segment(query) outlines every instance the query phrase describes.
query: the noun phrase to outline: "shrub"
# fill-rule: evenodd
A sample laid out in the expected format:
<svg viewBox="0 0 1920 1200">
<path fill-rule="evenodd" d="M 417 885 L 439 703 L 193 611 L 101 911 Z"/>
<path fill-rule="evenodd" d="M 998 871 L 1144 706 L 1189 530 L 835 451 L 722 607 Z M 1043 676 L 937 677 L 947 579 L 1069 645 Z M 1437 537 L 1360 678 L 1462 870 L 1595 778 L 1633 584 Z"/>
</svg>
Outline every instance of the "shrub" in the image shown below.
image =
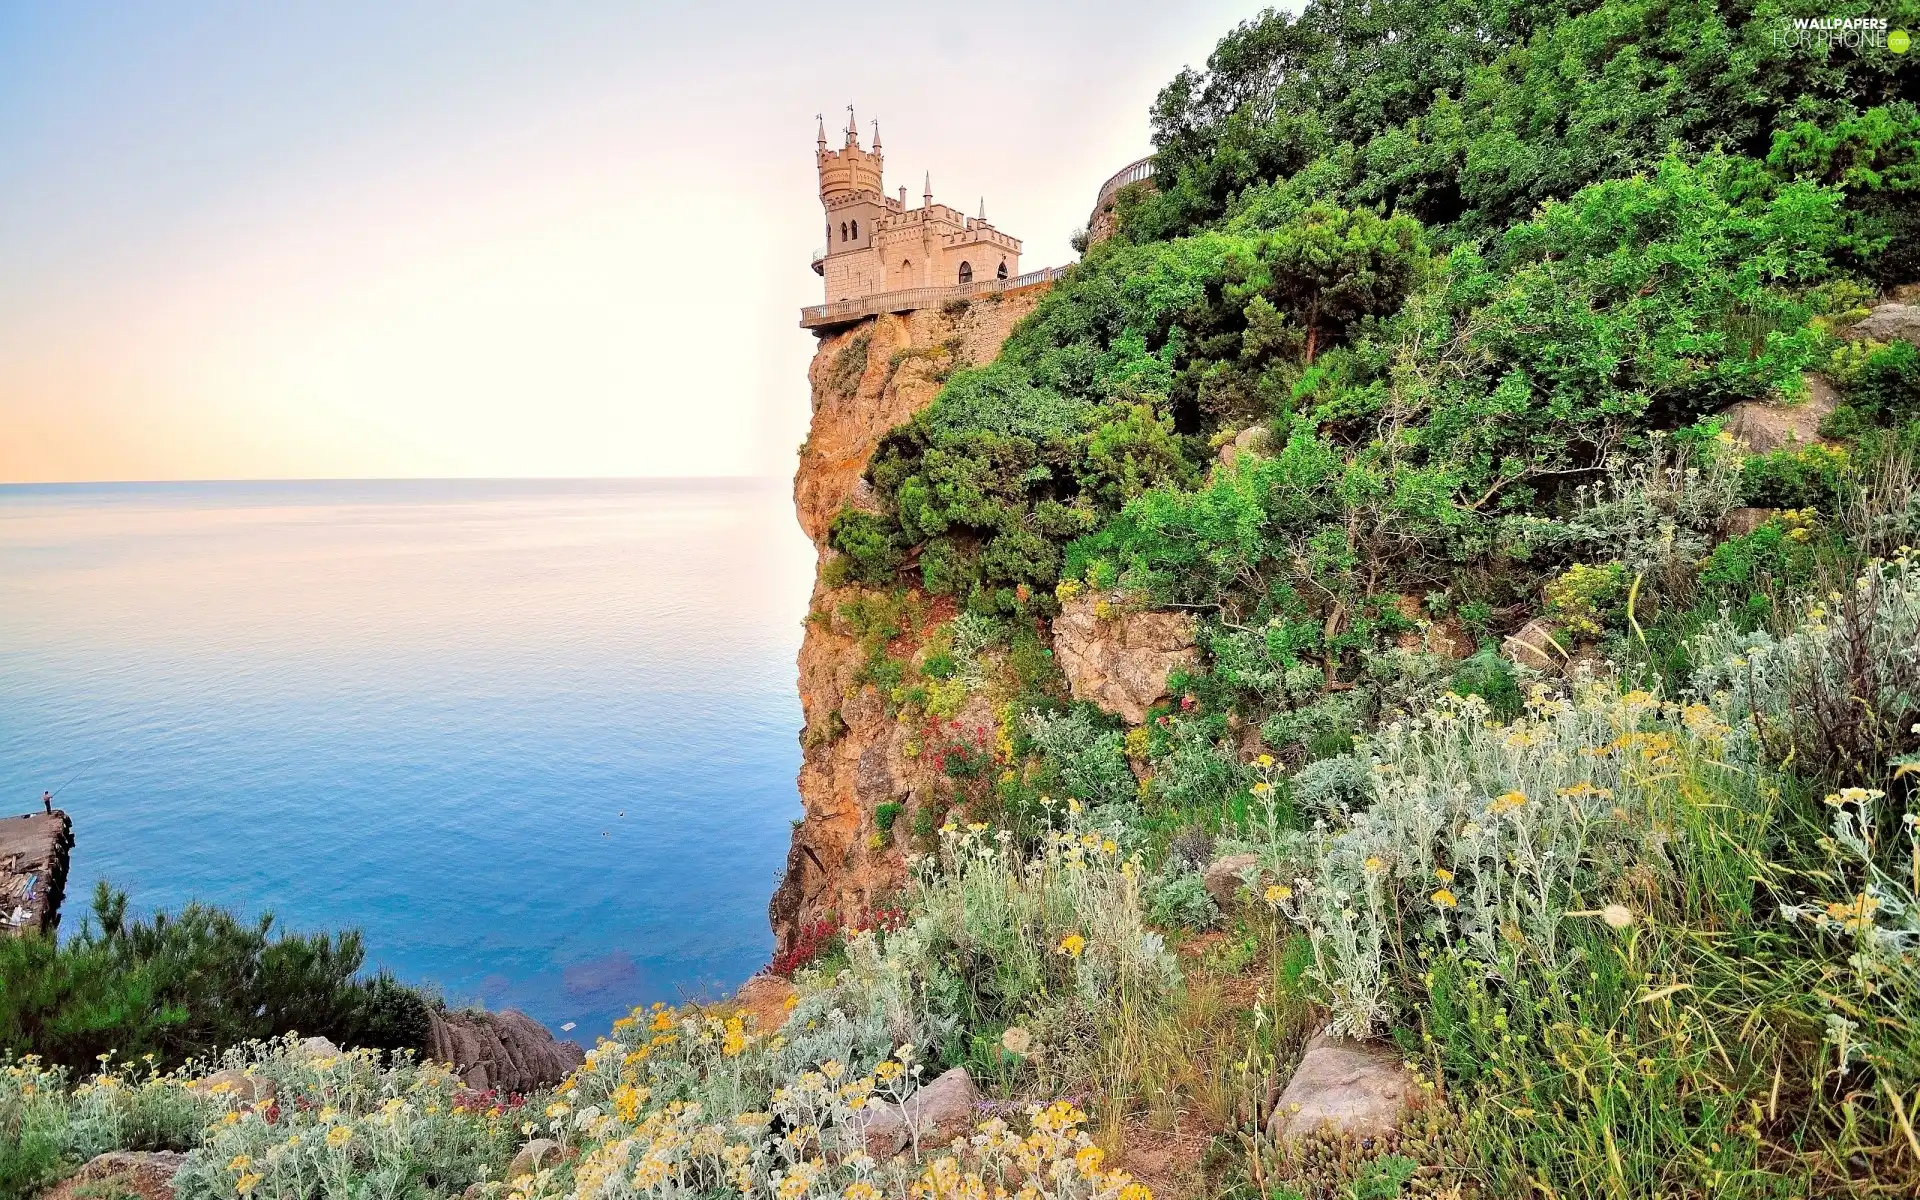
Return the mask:
<svg viewBox="0 0 1920 1200">
<path fill-rule="evenodd" d="M 869 327 L 856 333 L 836 355 L 828 371 L 826 385 L 829 392 L 846 399 L 853 395 L 868 366 L 872 332 Z"/>
<path fill-rule="evenodd" d="M 1832 513 L 1851 484 L 1850 457 L 1846 451 L 1816 443 L 1802 448 L 1786 448 L 1746 458 L 1741 466 L 1741 487 L 1746 503 L 1757 506 L 1790 509 L 1817 509 Z"/>
<path fill-rule="evenodd" d="M 1545 595 L 1547 613 L 1562 631 L 1576 636 L 1600 637 L 1610 625 L 1619 621 L 1618 612 L 1624 604 L 1628 583 L 1624 566 L 1617 562 L 1595 567 L 1577 563 L 1548 583 Z"/>
<path fill-rule="evenodd" d="M 1700 583 L 1707 596 L 1740 612 L 1749 626 L 1764 620 L 1775 600 L 1807 585 L 1815 568 L 1813 536 L 1818 527 L 1814 510 L 1785 510 L 1749 534 L 1730 538 L 1718 545 L 1701 565 Z"/>
<path fill-rule="evenodd" d="M 1322 818 L 1340 818 L 1366 804 L 1373 798 L 1373 778 L 1370 766 L 1349 754 L 1341 754 L 1305 765 L 1291 780 L 1292 795 L 1295 805 L 1305 813 Z"/>
<path fill-rule="evenodd" d="M 1132 805 L 1137 785 L 1127 761 L 1125 735 L 1119 730 L 1095 724 L 1095 710 L 1080 704 L 1065 713 L 1052 715 L 1034 709 L 1023 719 L 1024 730 L 1041 759 L 1045 782 L 1066 795 L 1076 797 L 1108 815 Z"/>
<path fill-rule="evenodd" d="M 1222 914 L 1208 892 L 1202 875 L 1193 869 L 1175 870 L 1157 876 L 1149 883 L 1146 893 L 1147 915 L 1154 925 L 1168 929 L 1205 930 L 1218 923 Z"/>
<path fill-rule="evenodd" d="M 1461 696 L 1476 696 L 1485 701 L 1494 717 L 1503 720 L 1511 720 L 1521 712 L 1524 701 L 1512 664 L 1491 645 L 1487 645 L 1459 663 L 1450 682 L 1450 689 Z"/>
<path fill-rule="evenodd" d="M 36 1058 L 0 1061 L 0 1199 L 13 1200 L 33 1195 L 91 1157 L 112 1149 L 186 1151 L 198 1145 L 203 1127 L 226 1106 L 217 1098 L 187 1089 L 184 1077 L 154 1070 L 149 1062 L 114 1065 L 93 1064 L 96 1070 L 76 1084 L 66 1068 L 48 1066 Z"/>
<path fill-rule="evenodd" d="M 1623 696 L 1604 685 L 1585 688 L 1571 702 L 1537 694 L 1523 717 L 1510 726 L 1495 722 L 1479 699 L 1448 696 L 1423 716 L 1389 724 L 1366 740 L 1376 797 L 1313 855 L 1283 907 L 1308 931 L 1314 945 L 1313 977 L 1327 995 L 1335 1028 L 1364 1037 L 1394 1014 L 1388 981 L 1413 963 L 1388 961 L 1409 934 L 1510 980 L 1525 972 L 1551 981 L 1581 957 L 1561 931 L 1584 897 L 1606 896 L 1636 862 L 1659 862 L 1653 829 L 1641 819 L 1660 808 L 1667 785 L 1646 782 L 1641 773 L 1652 762 L 1683 763 L 1694 744 L 1716 745 L 1726 730 L 1707 709 L 1646 732 L 1663 710 L 1644 692 Z"/>
<path fill-rule="evenodd" d="M 365 951 L 357 933 L 276 936 L 271 914 L 248 926 L 224 911 L 191 904 L 176 916 L 160 911 L 147 920 L 128 920 L 126 895 L 101 882 L 94 894 L 92 920 L 64 945 L 38 937 L 0 939 L 0 1050 L 78 1067 L 110 1052 L 135 1057 L 150 1054 L 166 1068 L 229 1046 L 294 1030 L 385 1049 L 420 1049 L 427 1040 L 426 1002 L 418 993 L 385 976 L 358 978 Z"/>
<path fill-rule="evenodd" d="M 912 928 L 930 994 L 966 1028 L 999 1028 L 1018 1022 L 1057 1042 L 1047 1057 L 1050 1071 L 1067 1080 L 1092 1066 L 1086 1056 L 1098 1054 L 1102 1039 L 1075 1043 L 1073 1028 L 1111 1035 L 1122 1016 L 1156 1012 L 1180 978 L 1160 936 L 1145 928 L 1139 863 L 1123 857 L 1117 843 L 1059 803 L 1052 805 L 1065 827 L 1049 831 L 1035 856 L 1022 858 L 1006 830 L 994 835 L 984 826 L 943 829 L 938 853 L 917 862 L 909 907 L 918 915 Z"/>
<path fill-rule="evenodd" d="M 1693 647 L 1695 661 L 1701 663 L 1694 685 L 1726 707 L 1737 735 L 1757 756 L 1776 763 L 1791 761 L 1824 771 L 1833 779 L 1876 779 L 1887 763 L 1920 747 L 1920 609 L 1920 575 L 1906 554 L 1887 562 L 1873 562 L 1851 587 L 1805 602 L 1798 626 L 1781 638 L 1762 633 L 1744 634 L 1728 623 L 1704 631 Z"/>
<path fill-rule="evenodd" d="M 788 978 L 838 948 L 840 935 L 832 921 L 818 920 L 801 926 L 786 949 L 775 955 L 768 967 L 769 973 Z"/>
</svg>

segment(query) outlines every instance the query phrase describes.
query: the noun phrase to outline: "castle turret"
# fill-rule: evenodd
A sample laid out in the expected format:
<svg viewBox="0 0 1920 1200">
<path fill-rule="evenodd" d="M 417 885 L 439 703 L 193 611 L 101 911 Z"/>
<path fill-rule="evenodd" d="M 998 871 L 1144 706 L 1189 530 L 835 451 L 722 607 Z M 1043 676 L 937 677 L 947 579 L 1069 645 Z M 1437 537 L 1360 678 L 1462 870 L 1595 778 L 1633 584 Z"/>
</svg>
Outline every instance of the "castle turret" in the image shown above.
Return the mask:
<svg viewBox="0 0 1920 1200">
<path fill-rule="evenodd" d="M 877 142 L 872 152 L 862 149 L 859 144 L 852 106 L 848 106 L 849 119 L 844 146 L 838 150 L 827 150 L 823 127 L 818 140 L 816 153 L 821 201 L 830 206 L 834 200 L 864 193 L 880 194 L 882 188 L 883 158 Z"/>
</svg>

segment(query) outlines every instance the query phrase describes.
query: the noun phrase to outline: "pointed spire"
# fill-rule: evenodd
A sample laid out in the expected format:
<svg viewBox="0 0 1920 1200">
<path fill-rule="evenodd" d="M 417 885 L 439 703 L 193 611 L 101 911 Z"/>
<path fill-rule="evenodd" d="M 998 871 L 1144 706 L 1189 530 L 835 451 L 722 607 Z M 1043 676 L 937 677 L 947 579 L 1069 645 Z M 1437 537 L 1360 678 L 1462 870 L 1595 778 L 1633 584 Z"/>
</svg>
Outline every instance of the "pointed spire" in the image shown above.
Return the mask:
<svg viewBox="0 0 1920 1200">
<path fill-rule="evenodd" d="M 849 120 L 846 132 L 846 147 L 857 147 L 857 124 L 854 113 L 854 106 L 850 104 L 846 107 L 849 114 Z"/>
<path fill-rule="evenodd" d="M 872 121 L 873 131 L 872 149 L 875 154 L 880 153 L 882 146 L 880 128 L 877 118 Z"/>
<path fill-rule="evenodd" d="M 926 174 L 923 193 L 924 206 L 930 208 L 932 201 L 932 196 L 929 170 Z"/>
<path fill-rule="evenodd" d="M 983 195 L 980 200 L 979 213 L 978 220 L 983 223 L 986 221 L 984 201 Z"/>
<path fill-rule="evenodd" d="M 823 114 L 816 114 L 816 119 L 818 123 L 817 145 L 820 150 L 824 150 L 827 144 L 824 129 L 824 118 Z"/>
</svg>

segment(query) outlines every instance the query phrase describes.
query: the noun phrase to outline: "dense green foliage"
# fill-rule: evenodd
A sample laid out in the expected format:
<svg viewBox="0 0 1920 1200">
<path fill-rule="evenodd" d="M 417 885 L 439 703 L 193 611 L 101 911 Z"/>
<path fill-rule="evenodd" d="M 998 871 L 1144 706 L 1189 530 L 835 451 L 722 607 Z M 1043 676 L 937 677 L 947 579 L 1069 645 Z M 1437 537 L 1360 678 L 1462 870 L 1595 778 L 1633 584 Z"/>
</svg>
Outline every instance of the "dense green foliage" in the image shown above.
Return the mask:
<svg viewBox="0 0 1920 1200">
<path fill-rule="evenodd" d="M 1798 10 L 1607 2 L 1588 6 L 1312 4 L 1299 18 L 1269 12 L 1223 39 L 1205 72 L 1183 72 L 1155 103 L 1159 190 L 1127 197 L 1119 237 L 1097 247 L 1015 332 L 994 364 L 957 373 L 933 405 L 886 440 L 869 471 L 886 513 L 844 513 L 831 535 L 847 576 L 880 586 L 910 571 L 929 589 L 1002 610 L 1014 584 L 1044 588 L 1099 561 L 1163 598 L 1343 614 L 1389 586 L 1430 590 L 1470 573 L 1487 588 L 1530 594 L 1539 578 L 1516 578 L 1498 523 L 1503 513 L 1552 511 L 1615 458 L 1738 400 L 1800 395 L 1800 375 L 1837 351 L 1833 320 L 1900 265 L 1919 167 L 1920 119 L 1896 55 L 1778 48 L 1769 33 Z M 1910 348 L 1868 349 L 1847 366 L 1847 431 L 1898 422 L 1915 411 Z M 1279 452 L 1249 479 L 1206 479 L 1217 444 L 1254 423 Z"/>
<path fill-rule="evenodd" d="M 1271 880 L 1319 879 L 1321 911 L 1284 886 L 1274 893 L 1275 1033 L 1254 1035 L 1282 1079 L 1317 1003 L 1427 1062 L 1474 1150 L 1422 1148 L 1424 1171 L 1460 1166 L 1498 1195 L 1757 1195 L 1909 1188 L 1920 1178 L 1913 957 L 1900 877 L 1915 739 L 1910 614 L 1863 616 L 1860 588 L 1920 532 L 1920 356 L 1852 332 L 1866 309 L 1920 274 L 1920 71 L 1882 44 L 1850 49 L 1784 38 L 1793 17 L 1885 16 L 1893 28 L 1920 24 L 1914 5 L 1314 0 L 1297 16 L 1270 11 L 1240 26 L 1155 101 L 1155 183 L 1121 192 L 1117 236 L 1089 250 L 985 366 L 957 371 L 933 404 L 884 440 L 868 472 L 881 505 L 835 522 L 836 570 L 875 589 L 952 595 L 970 615 L 1025 623 L 1063 606 L 1178 608 L 1199 617 L 1199 658 L 1136 730 L 1042 685 L 1021 688 L 991 787 L 956 788 L 950 807 L 1038 845 L 1054 797 L 1072 796 L 1149 861 L 1144 903 L 1163 927 L 1219 927 L 1196 870 L 1218 844 L 1259 849 Z M 1517 858 L 1469 855 L 1498 817 L 1540 803 L 1598 807 L 1545 861 L 1569 889 L 1504 921 L 1465 915 Z M 1685 785 L 1660 784 L 1641 809 L 1522 782 L 1543 763 L 1622 755 L 1642 738 L 1684 748 Z M 1754 454 L 1730 436 L 1735 406 L 1793 405 L 1814 392 L 1818 374 L 1839 396 L 1819 441 Z M 1579 701 L 1623 742 L 1546 731 L 1579 685 L 1552 692 L 1500 649 L 1524 629 L 1552 669 L 1577 661 L 1626 678 Z M 1391 812 L 1375 789 L 1380 765 L 1454 781 L 1476 810 Z M 1446 727 L 1463 710 L 1492 746 L 1550 747 L 1496 766 L 1446 738 L 1396 758 L 1384 731 Z M 1854 864 L 1832 800 L 1850 787 L 1889 800 Z M 1858 996 L 1845 988 L 1841 931 L 1894 947 Z M 1745 646 L 1799 682 L 1741 708 Z M 1884 927 L 1802 903 L 1840 891 L 1883 912 Z M 1250 1137 L 1250 1177 L 1305 1168 Z M 1291 1175 L 1307 1195 L 1350 1195 L 1358 1177 L 1325 1178 Z M 1555 907 L 1586 922 L 1547 931 L 1542 962 L 1527 911 L 1559 922 Z M 1818 596 L 1831 595 L 1850 622 L 1835 639 Z M 1248 957 L 1261 943 L 1243 916 L 1228 932 Z M 1645 817 L 1648 842 L 1629 848 L 1613 838 Z M 1830 921 L 1783 930 L 1783 914 L 1825 912 Z M 1633 933 L 1591 921 L 1611 901 Z M 1418 842 L 1436 828 L 1457 841 L 1442 853 Z M 948 671 L 935 654 L 899 670 Z"/>
<path fill-rule="evenodd" d="M 425 999 L 385 974 L 361 978 L 364 949 L 357 933 L 276 936 L 270 914 L 249 925 L 223 910 L 191 904 L 176 916 L 159 911 L 147 920 L 128 919 L 126 895 L 101 885 L 94 896 L 92 920 L 63 944 L 44 937 L 0 938 L 0 1053 L 37 1055 L 48 1062 L 84 1066 L 108 1051 L 133 1060 L 151 1054 L 164 1069 L 245 1041 L 296 1031 L 358 1046 L 420 1050 L 429 1033 Z"/>
</svg>

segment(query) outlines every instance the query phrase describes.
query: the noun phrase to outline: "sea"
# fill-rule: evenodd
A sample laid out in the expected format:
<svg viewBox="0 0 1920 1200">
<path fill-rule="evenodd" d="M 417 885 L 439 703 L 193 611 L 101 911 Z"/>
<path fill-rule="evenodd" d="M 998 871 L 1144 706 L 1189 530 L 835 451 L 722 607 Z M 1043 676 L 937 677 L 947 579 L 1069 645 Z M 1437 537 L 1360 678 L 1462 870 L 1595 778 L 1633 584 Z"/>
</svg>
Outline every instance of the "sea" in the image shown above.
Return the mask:
<svg viewBox="0 0 1920 1200">
<path fill-rule="evenodd" d="M 76 840 L 60 933 L 79 931 L 98 880 L 127 891 L 137 913 L 209 902 L 293 931 L 361 930 L 369 966 L 435 990 L 450 1004 L 519 1009 L 585 1045 L 636 1004 L 719 997 L 764 964 L 773 948 L 765 911 L 799 813 L 796 666 L 813 560 L 783 480 L 187 483 L 0 487 L 0 815 L 38 809 L 43 790 L 74 818 Z"/>
</svg>

